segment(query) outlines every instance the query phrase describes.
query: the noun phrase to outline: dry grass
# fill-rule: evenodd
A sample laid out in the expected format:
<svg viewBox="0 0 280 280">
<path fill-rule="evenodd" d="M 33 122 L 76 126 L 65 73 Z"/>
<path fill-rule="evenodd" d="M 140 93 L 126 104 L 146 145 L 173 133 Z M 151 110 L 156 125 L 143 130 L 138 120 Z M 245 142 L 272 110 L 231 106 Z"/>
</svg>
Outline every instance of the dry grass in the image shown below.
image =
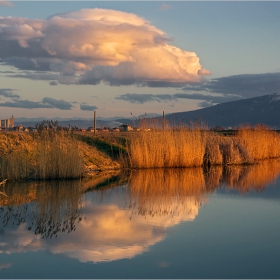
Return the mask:
<svg viewBox="0 0 280 280">
<path fill-rule="evenodd" d="M 63 132 L 50 133 L 46 132 L 41 134 L 39 138 L 37 143 L 37 147 L 35 159 L 35 172 L 34 177 L 40 179 L 56 179 L 77 178 L 82 177 L 84 171 L 83 156 L 79 148 L 79 142 L 75 138 L 68 134 Z"/>
<path fill-rule="evenodd" d="M 163 130 L 163 131 L 139 132 L 131 137 L 128 148 L 130 166 L 134 168 L 150 168 L 173 167 L 191 167 L 202 166 L 205 152 L 205 143 L 206 139 L 204 133 L 198 130 L 180 130 L 176 131 L 170 130 Z"/>
<path fill-rule="evenodd" d="M 252 128 L 249 127 L 245 127 L 238 130 L 237 138 L 240 142 L 246 149 L 248 153 L 254 161 L 272 158 L 276 158 L 280 157 L 280 135 L 276 132 L 270 130 L 264 126 L 259 125 Z"/>
<path fill-rule="evenodd" d="M 154 122 L 152 131 L 144 131 L 127 133 L 125 137 L 118 134 L 108 134 L 107 138 L 94 137 L 88 134 L 84 136 L 65 132 L 44 131 L 40 133 L 29 134 L 23 133 L 0 133 L 0 180 L 8 179 L 19 180 L 30 178 L 35 179 L 55 179 L 78 178 L 93 171 L 108 169 L 117 169 L 121 167 L 126 167 L 139 169 L 146 168 L 178 168 L 223 165 L 233 165 L 252 164 L 264 159 L 280 158 L 280 136 L 275 132 L 260 126 L 249 128 L 245 127 L 238 130 L 238 134 L 231 136 L 221 136 L 207 130 L 203 127 L 196 126 L 188 127 L 182 125 L 176 128 L 169 126 L 167 122 L 163 124 Z"/>
<path fill-rule="evenodd" d="M 7 134 L 3 136 L 4 140 L 1 144 L 2 147 L 0 157 L 0 175 L 2 178 L 6 178 L 14 180 L 20 180 L 29 178 L 38 179 L 54 179 L 77 178 L 82 176 L 84 170 L 83 161 L 83 156 L 79 149 L 79 143 L 72 137 L 63 132 L 57 133 L 45 132 L 35 136 L 18 134 Z"/>
<path fill-rule="evenodd" d="M 223 137 L 215 135 L 208 134 L 207 138 L 206 147 L 206 151 L 204 159 L 204 163 L 207 165 L 230 165 L 247 164 L 251 164 L 254 162 L 252 157 L 248 151 L 246 145 L 242 144 L 242 143 L 238 137 Z"/>
<path fill-rule="evenodd" d="M 103 152 L 98 150 L 95 146 L 90 146 L 76 138 L 77 135 L 61 131 L 56 133 L 46 131 L 39 134 L 37 133 L 32 134 L 11 132 L 9 133 L 0 133 L 0 180 L 7 179 L 11 180 L 36 179 L 55 179 L 78 178 L 89 172 L 96 170 L 114 168 L 119 168 L 120 164 Z"/>
<path fill-rule="evenodd" d="M 128 142 L 128 152 L 129 166 L 133 168 L 190 167 L 208 166 L 219 165 L 229 165 L 252 164 L 264 159 L 280 157 L 280 136 L 275 132 L 260 126 L 249 128 L 241 128 L 235 136 L 221 136 L 205 130 L 198 127 L 190 128 L 185 126 L 175 129 L 160 129 L 160 126 L 154 127 L 153 131 L 144 131 L 133 134 Z"/>
</svg>

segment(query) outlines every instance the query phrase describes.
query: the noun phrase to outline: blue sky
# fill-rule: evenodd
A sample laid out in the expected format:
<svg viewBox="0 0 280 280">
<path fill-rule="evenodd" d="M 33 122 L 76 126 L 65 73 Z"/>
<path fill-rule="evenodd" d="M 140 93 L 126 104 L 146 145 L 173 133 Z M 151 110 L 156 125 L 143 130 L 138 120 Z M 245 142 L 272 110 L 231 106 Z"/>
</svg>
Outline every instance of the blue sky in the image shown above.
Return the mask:
<svg viewBox="0 0 280 280">
<path fill-rule="evenodd" d="M 92 117 L 94 109 L 100 117 L 129 116 L 136 116 L 146 113 L 167 113 L 193 110 L 224 102 L 263 95 L 280 91 L 280 57 L 279 53 L 280 39 L 280 2 L 194 2 L 182 1 L 130 2 L 64 1 L 58 2 L 24 1 L 6 2 L 0 1 L 0 118 L 8 118 L 12 114 L 17 117 Z"/>
</svg>

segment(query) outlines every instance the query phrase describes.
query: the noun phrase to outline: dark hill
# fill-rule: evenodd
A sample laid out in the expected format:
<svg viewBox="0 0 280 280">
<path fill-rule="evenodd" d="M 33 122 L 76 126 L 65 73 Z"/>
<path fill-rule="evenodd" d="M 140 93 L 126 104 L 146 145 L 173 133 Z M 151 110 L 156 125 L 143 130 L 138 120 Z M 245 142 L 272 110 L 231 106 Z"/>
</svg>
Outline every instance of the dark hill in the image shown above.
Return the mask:
<svg viewBox="0 0 280 280">
<path fill-rule="evenodd" d="M 280 93 L 275 93 L 258 97 L 223 103 L 210 107 L 193 111 L 174 113 L 165 116 L 167 120 L 176 124 L 183 123 L 189 124 L 192 121 L 203 120 L 207 124 L 209 128 L 216 126 L 222 126 L 226 128 L 230 126 L 233 127 L 243 124 L 248 124 L 252 125 L 259 124 L 265 124 L 272 128 L 280 129 Z"/>
</svg>

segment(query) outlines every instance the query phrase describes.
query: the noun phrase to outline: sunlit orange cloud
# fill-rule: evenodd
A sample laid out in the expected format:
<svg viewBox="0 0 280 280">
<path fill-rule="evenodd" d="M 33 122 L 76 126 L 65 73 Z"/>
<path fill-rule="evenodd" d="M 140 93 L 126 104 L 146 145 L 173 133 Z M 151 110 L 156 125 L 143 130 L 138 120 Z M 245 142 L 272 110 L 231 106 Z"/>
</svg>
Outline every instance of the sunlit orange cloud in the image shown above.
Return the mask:
<svg viewBox="0 0 280 280">
<path fill-rule="evenodd" d="M 196 53 L 180 49 L 169 44 L 169 40 L 166 34 L 151 24 L 146 20 L 136 15 L 119 11 L 100 9 L 85 9 L 60 15 L 56 15 L 45 20 L 32 20 L 20 18 L 6 18 L 0 17 L 0 38 L 8 41 L 17 40 L 22 49 L 28 49 L 27 53 L 39 63 L 41 59 L 49 59 L 50 69 L 62 73 L 71 66 L 75 83 L 92 84 L 97 84 L 102 81 L 112 84 L 128 84 L 156 82 L 183 83 L 201 81 L 203 75 L 210 75 L 209 71 L 202 68 Z M 20 50 L 12 56 L 21 57 Z M 78 78 L 75 74 L 79 74 Z"/>
<path fill-rule="evenodd" d="M 198 212 L 199 205 L 197 204 L 195 199 L 190 197 L 186 203 L 191 211 L 185 211 L 174 217 L 173 215 L 157 216 L 149 216 L 135 215 L 131 218 L 132 213 L 130 209 L 123 209 L 115 204 L 109 205 L 98 206 L 88 201 L 84 206 L 86 217 L 77 225 L 77 229 L 69 234 L 62 234 L 54 239 L 43 239 L 39 236 L 27 230 L 28 224 L 22 224 L 15 230 L 6 229 L 0 245 L 0 253 L 8 253 L 6 254 L 21 252 L 45 250 L 55 254 L 63 254 L 68 257 L 77 259 L 81 262 L 103 262 L 116 260 L 126 258 L 132 258 L 146 251 L 152 246 L 165 238 L 167 227 L 174 226 L 182 222 L 194 220 Z"/>
</svg>

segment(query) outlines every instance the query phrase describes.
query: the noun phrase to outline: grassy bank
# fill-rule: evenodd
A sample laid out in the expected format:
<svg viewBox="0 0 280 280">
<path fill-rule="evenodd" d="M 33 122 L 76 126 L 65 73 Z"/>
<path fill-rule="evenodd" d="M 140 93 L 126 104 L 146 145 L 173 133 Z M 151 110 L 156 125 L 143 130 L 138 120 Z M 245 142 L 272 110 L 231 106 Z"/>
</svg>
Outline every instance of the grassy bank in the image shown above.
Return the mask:
<svg viewBox="0 0 280 280">
<path fill-rule="evenodd" d="M 6 179 L 18 181 L 29 179 L 35 180 L 58 179 L 71 179 L 83 177 L 92 171 L 111 169 L 117 169 L 121 166 L 110 153 L 110 151 L 102 151 L 100 145 L 98 149 L 94 143 L 86 143 L 85 139 L 81 139 L 80 135 L 63 131 L 46 131 L 42 133 L 20 133 L 14 132 L 0 133 L 0 181 Z M 103 146 L 109 145 L 105 140 Z"/>
<path fill-rule="evenodd" d="M 88 175 L 91 171 L 126 168 L 132 169 L 157 168 L 209 167 L 219 165 L 235 165 L 254 164 L 261 160 L 280 157 L 280 135 L 275 132 L 260 126 L 239 129 L 235 135 L 227 136 L 222 136 L 204 128 L 192 127 L 168 128 L 169 127 L 160 128 L 149 131 L 145 131 L 125 133 L 105 133 L 95 136 L 90 133 L 67 132 L 62 130 L 45 130 L 40 132 L 28 133 L 8 132 L 0 134 L 0 182 L 5 179 L 16 180 L 34 179 L 36 180 L 78 178 Z"/>
</svg>

